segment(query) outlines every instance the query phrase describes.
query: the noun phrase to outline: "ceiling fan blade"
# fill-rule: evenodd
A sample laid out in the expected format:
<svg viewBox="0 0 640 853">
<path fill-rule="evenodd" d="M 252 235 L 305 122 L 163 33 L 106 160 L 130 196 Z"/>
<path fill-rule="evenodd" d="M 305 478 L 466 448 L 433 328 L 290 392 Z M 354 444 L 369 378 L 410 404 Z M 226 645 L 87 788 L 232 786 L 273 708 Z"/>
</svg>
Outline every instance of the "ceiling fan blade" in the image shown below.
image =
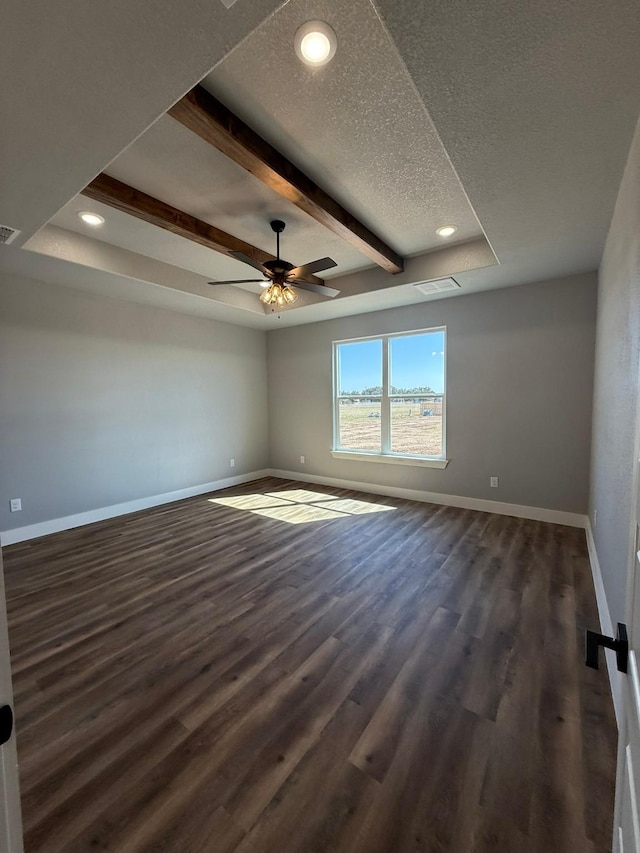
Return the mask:
<svg viewBox="0 0 640 853">
<path fill-rule="evenodd" d="M 286 284 L 293 285 L 299 289 L 319 294 L 326 297 L 334 297 L 339 295 L 340 291 L 329 287 L 325 285 L 319 285 L 308 282 L 297 280 L 288 280 Z"/>
<path fill-rule="evenodd" d="M 206 282 L 210 285 L 224 285 L 244 283 L 262 283 L 266 284 L 269 282 L 262 279 L 247 279 L 243 280 L 216 281 Z"/>
<path fill-rule="evenodd" d="M 332 268 L 337 266 L 337 263 L 332 259 L 328 257 L 325 257 L 293 269 L 288 274 L 294 278 L 303 278 L 308 275 L 321 271 Z"/>
<path fill-rule="evenodd" d="M 258 270 L 262 273 L 266 275 L 267 271 L 265 267 L 259 262 L 247 255 L 242 252 L 238 251 L 230 251 L 229 255 L 238 260 L 249 265 Z"/>
</svg>

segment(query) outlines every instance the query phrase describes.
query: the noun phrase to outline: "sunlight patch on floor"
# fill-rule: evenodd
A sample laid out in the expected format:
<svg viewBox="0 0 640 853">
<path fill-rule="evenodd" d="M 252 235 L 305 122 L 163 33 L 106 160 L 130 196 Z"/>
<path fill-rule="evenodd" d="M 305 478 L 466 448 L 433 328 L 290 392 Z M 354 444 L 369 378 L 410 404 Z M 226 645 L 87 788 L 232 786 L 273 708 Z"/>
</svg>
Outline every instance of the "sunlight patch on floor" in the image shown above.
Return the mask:
<svg viewBox="0 0 640 853">
<path fill-rule="evenodd" d="M 269 495 L 255 494 L 251 495 L 245 495 L 233 497 L 223 497 L 215 499 L 209 499 L 209 502 L 241 509 L 249 510 L 287 505 L 291 505 L 291 501 L 279 499 Z"/>
<path fill-rule="evenodd" d="M 266 493 L 270 496 L 291 501 L 297 503 L 315 503 L 319 501 L 331 501 L 339 499 L 327 494 L 303 489 L 296 489 L 294 490 L 285 490 L 276 492 Z"/>
<path fill-rule="evenodd" d="M 276 507 L 268 509 L 262 509 L 252 510 L 253 514 L 264 516 L 293 524 L 298 524 L 340 518 L 346 518 L 347 514 L 338 512 L 308 504 L 293 504 L 287 507 Z"/>
<path fill-rule="evenodd" d="M 333 510 L 349 514 L 364 514 L 388 511 L 395 509 L 395 507 L 379 504 L 372 503 L 354 499 L 336 499 L 331 501 L 328 505 Z M 321 504 L 319 501 L 314 505 L 318 506 L 324 506 L 324 500 Z"/>
<path fill-rule="evenodd" d="M 208 502 L 235 509 L 247 511 L 266 517 L 293 524 L 321 521 L 393 510 L 396 507 L 365 501 L 339 497 L 304 489 L 295 489 L 266 493 L 214 498 L 208 499 Z"/>
</svg>

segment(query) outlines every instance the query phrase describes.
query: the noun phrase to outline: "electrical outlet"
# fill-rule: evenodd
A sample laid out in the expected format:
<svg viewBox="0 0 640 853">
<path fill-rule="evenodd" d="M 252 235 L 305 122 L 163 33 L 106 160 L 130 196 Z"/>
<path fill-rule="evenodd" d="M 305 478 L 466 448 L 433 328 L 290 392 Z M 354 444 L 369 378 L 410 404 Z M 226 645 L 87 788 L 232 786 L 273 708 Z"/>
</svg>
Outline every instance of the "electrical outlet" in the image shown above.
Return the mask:
<svg viewBox="0 0 640 853">
<path fill-rule="evenodd" d="M 597 509 L 594 509 L 593 516 L 593 527 L 595 528 L 597 525 L 597 516 L 598 512 Z"/>
<path fill-rule="evenodd" d="M 490 477 L 490 487 L 495 488 L 497 488 L 499 484 L 499 479 L 497 476 L 494 476 Z"/>
<path fill-rule="evenodd" d="M 300 462 L 301 464 L 305 464 L 305 457 L 306 456 L 302 455 L 300 457 Z"/>
<path fill-rule="evenodd" d="M 21 511 L 22 509 L 21 503 L 21 499 L 11 499 L 10 502 L 10 512 L 14 512 Z"/>
<path fill-rule="evenodd" d="M 235 460 L 236 459 L 232 458 L 230 460 L 230 466 L 231 468 L 235 467 Z"/>
</svg>

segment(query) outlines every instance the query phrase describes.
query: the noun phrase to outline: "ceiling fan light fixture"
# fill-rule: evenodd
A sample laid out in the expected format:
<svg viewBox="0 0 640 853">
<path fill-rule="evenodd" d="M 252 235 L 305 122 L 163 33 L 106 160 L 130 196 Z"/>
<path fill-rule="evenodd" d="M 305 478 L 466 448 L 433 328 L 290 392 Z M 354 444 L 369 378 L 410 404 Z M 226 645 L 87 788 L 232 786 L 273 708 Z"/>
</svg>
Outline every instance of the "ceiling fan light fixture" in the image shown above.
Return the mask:
<svg viewBox="0 0 640 853">
<path fill-rule="evenodd" d="M 265 305 L 276 305 L 283 308 L 286 305 L 292 305 L 297 299 L 297 295 L 294 290 L 285 284 L 281 285 L 277 283 L 273 283 L 262 292 L 259 298 Z"/>
<path fill-rule="evenodd" d="M 318 67 L 329 63 L 335 54 L 337 46 L 337 38 L 335 32 L 327 23 L 320 21 L 311 21 L 304 24 L 297 30 L 294 41 L 297 56 L 302 62 L 312 67 Z"/>
</svg>

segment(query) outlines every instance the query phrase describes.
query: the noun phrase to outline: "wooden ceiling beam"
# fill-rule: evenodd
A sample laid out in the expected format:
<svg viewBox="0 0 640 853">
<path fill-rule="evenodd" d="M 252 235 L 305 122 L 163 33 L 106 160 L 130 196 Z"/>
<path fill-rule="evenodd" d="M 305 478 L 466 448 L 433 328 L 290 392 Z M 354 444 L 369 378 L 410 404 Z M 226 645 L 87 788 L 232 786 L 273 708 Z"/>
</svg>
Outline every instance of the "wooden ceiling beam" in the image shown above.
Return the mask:
<svg viewBox="0 0 640 853">
<path fill-rule="evenodd" d="M 231 251 L 242 252 L 262 264 L 276 257 L 197 218 L 103 173 L 97 177 L 82 191 L 82 195 L 121 211 L 220 253 L 229 256 Z M 324 279 L 309 276 L 315 283 L 324 284 Z"/>
<path fill-rule="evenodd" d="M 168 112 L 172 117 L 255 176 L 276 192 L 294 204 L 390 273 L 397 273 L 403 271 L 403 259 L 286 158 L 255 132 L 205 89 L 198 85 L 173 106 Z"/>
</svg>

